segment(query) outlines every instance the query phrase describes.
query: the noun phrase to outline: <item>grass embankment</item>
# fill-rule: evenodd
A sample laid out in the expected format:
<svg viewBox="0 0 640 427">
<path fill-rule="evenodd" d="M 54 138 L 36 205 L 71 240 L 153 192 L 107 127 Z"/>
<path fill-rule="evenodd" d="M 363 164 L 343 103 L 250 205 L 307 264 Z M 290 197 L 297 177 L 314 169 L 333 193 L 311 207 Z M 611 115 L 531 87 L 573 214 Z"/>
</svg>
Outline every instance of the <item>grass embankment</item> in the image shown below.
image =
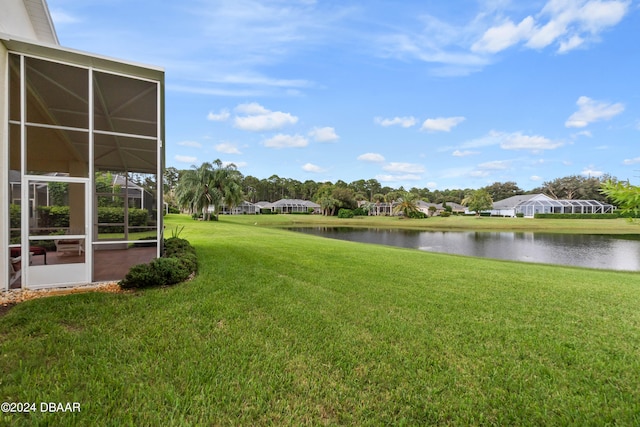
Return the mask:
<svg viewBox="0 0 640 427">
<path fill-rule="evenodd" d="M 0 320 L 0 396 L 4 402 L 81 402 L 82 412 L 73 414 L 3 414 L 0 422 L 11 424 L 191 425 L 328 424 L 382 425 L 479 424 L 520 425 L 639 425 L 640 415 L 640 274 L 477 259 L 332 240 L 280 230 L 230 222 L 199 222 L 173 216 L 167 219 L 167 228 L 184 223 L 183 237 L 195 245 L 200 263 L 199 276 L 190 283 L 132 294 L 82 294 L 40 299 L 19 304 Z"/>
<path fill-rule="evenodd" d="M 279 227 L 304 226 L 336 226 L 382 228 L 400 228 L 445 231 L 449 230 L 456 231 L 466 230 L 485 231 L 522 231 L 560 233 L 599 234 L 640 234 L 640 227 L 637 222 L 633 223 L 626 219 L 542 219 L 520 218 L 484 217 L 466 216 L 434 217 L 423 219 L 401 219 L 397 217 L 357 217 L 349 219 L 343 219 L 318 215 L 260 215 L 228 216 L 223 219 L 229 222 Z"/>
</svg>

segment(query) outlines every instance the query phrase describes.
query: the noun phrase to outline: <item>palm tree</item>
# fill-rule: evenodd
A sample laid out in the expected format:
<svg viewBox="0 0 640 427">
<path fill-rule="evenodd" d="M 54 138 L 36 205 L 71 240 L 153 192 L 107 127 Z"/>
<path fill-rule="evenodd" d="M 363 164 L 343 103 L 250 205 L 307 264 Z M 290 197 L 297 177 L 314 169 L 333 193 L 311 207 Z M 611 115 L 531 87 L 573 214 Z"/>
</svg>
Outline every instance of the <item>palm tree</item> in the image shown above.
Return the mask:
<svg viewBox="0 0 640 427">
<path fill-rule="evenodd" d="M 412 214 L 419 211 L 417 204 L 418 198 L 416 194 L 405 191 L 401 193 L 399 198 L 396 201 L 396 205 L 393 209 L 394 214 L 402 213 L 405 218 L 410 218 Z"/>
<path fill-rule="evenodd" d="M 176 196 L 177 202 L 181 208 L 188 209 L 190 213 L 196 213 L 201 212 L 204 220 L 208 220 L 209 216 L 208 208 L 213 200 L 210 187 L 212 176 L 213 167 L 211 163 L 206 162 L 198 167 L 193 164 L 190 170 L 184 172 L 180 180 L 176 186 Z"/>
<path fill-rule="evenodd" d="M 219 209 L 223 203 L 231 209 L 242 202 L 243 196 L 241 185 L 241 175 L 234 164 L 224 165 L 221 160 L 217 159 L 213 163 L 205 162 L 199 167 L 194 166 L 183 174 L 176 188 L 176 197 L 179 205 L 193 213 L 201 212 L 204 220 L 210 220 L 209 208 L 213 206 L 216 221 L 218 217 Z"/>
<path fill-rule="evenodd" d="M 223 204 L 231 211 L 244 200 L 244 196 L 241 183 L 242 176 L 233 163 L 224 166 L 219 159 L 214 162 L 218 167 L 214 170 L 213 179 L 213 185 L 215 189 L 216 205 L 215 211 L 216 219 L 218 219 L 219 207 Z"/>
</svg>

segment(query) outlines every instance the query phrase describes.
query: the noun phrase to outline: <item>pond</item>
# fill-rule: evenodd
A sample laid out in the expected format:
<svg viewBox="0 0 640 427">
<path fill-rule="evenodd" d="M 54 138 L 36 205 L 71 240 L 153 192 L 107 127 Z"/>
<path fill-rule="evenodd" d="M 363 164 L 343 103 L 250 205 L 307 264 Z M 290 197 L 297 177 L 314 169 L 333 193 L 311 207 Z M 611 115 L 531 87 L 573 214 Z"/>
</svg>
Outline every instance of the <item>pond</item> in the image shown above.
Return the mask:
<svg viewBox="0 0 640 427">
<path fill-rule="evenodd" d="M 388 245 L 437 252 L 518 261 L 555 264 L 606 269 L 640 271 L 640 235 L 605 235 L 561 234 L 522 232 L 479 232 L 425 231 L 386 229 L 368 229 L 332 227 L 291 228 L 291 230 L 325 237 L 358 242 Z"/>
</svg>

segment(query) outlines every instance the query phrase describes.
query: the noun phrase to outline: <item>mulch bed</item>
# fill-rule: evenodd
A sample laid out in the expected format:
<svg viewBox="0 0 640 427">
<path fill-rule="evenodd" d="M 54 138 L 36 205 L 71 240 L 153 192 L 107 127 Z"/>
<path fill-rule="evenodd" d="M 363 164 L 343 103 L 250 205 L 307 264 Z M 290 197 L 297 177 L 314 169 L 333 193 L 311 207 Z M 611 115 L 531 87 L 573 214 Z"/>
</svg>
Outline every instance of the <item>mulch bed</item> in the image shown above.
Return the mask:
<svg viewBox="0 0 640 427">
<path fill-rule="evenodd" d="M 38 298 L 63 295 L 88 292 L 100 292 L 117 293 L 128 292 L 121 289 L 117 283 L 110 282 L 101 284 L 80 286 L 68 288 L 53 288 L 36 290 L 24 289 L 11 290 L 0 293 L 0 317 L 5 315 L 12 307 L 21 302 Z"/>
</svg>

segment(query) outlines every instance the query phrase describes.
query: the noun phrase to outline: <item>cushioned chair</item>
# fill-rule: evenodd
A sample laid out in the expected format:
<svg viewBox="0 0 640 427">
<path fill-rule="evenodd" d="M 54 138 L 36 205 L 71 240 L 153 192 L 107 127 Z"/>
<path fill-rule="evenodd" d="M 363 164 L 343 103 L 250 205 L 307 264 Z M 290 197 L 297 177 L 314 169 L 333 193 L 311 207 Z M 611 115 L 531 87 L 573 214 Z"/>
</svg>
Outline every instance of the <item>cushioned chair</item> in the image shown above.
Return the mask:
<svg viewBox="0 0 640 427">
<path fill-rule="evenodd" d="M 84 239 L 55 239 L 54 242 L 56 247 L 56 251 L 62 253 L 66 253 L 77 252 L 80 257 L 84 251 Z M 82 232 L 77 232 L 73 231 L 68 234 L 82 234 Z"/>
</svg>

